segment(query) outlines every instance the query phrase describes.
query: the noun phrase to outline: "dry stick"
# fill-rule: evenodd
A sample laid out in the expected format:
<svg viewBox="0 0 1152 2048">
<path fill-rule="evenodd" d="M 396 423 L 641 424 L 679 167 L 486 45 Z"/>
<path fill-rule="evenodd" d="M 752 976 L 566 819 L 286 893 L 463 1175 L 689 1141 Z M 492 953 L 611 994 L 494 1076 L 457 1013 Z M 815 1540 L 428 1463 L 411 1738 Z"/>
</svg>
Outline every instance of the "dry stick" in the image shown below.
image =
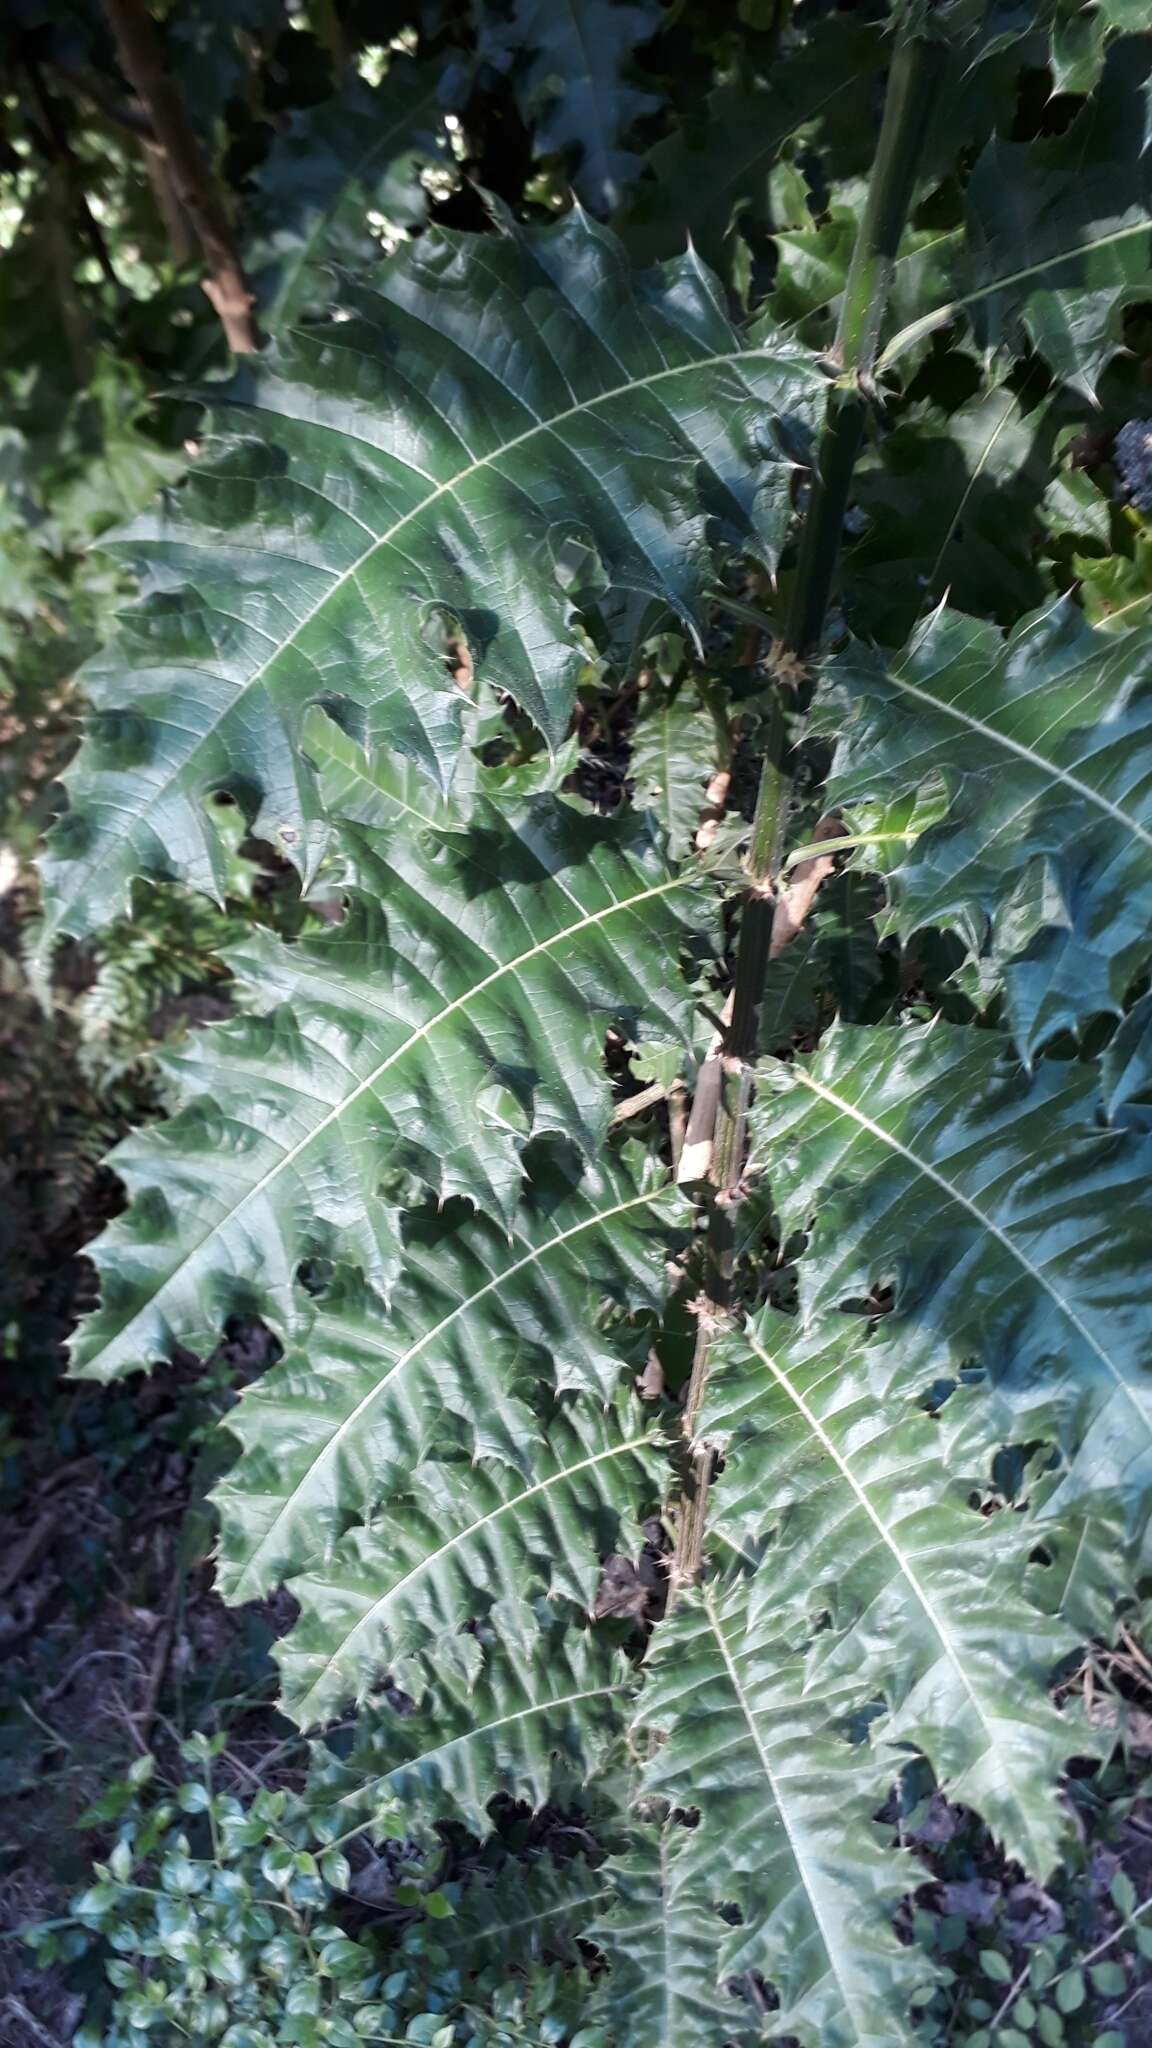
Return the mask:
<svg viewBox="0 0 1152 2048">
<path fill-rule="evenodd" d="M 707 1096 L 700 1122 L 713 1112 L 710 1176 L 717 1190 L 709 1217 L 708 1289 L 697 1305 L 697 1339 L 682 1423 L 691 1462 L 680 1506 L 668 1603 L 700 1574 L 713 1451 L 695 1436 L 716 1332 L 726 1326 L 733 1259 L 732 1213 L 743 1167 L 746 1125 L 766 965 L 797 932 L 833 859 L 818 855 L 797 868 L 787 889 L 778 884 L 789 786 L 784 764 L 786 733 L 781 690 L 786 679 L 798 678 L 823 634 L 856 459 L 861 445 L 878 342 L 894 265 L 947 53 L 945 43 L 915 32 L 899 45 L 893 56 L 872 182 L 849 270 L 832 356 L 836 372 L 817 453 L 782 646 L 778 652 L 768 735 L 746 864 L 750 886 L 743 908 L 731 1008 L 722 1045 L 713 1049 L 700 1072 Z M 709 1135 L 700 1129 L 694 1161 L 704 1157 Z M 826 819 L 816 838 L 837 836 L 836 822 Z M 693 1137 L 691 1122 L 679 1178 Z"/>
<path fill-rule="evenodd" d="M 259 344 L 252 312 L 252 299 L 234 241 L 230 220 L 220 187 L 200 147 L 181 98 L 169 74 L 155 26 L 142 0 L 104 0 L 104 9 L 115 39 L 121 68 L 149 117 L 156 144 L 163 150 L 177 198 L 193 225 L 208 273 L 202 285 L 220 320 L 230 347 L 237 354 L 254 352 Z"/>
<path fill-rule="evenodd" d="M 637 1093 L 625 1098 L 614 1106 L 609 1116 L 609 1126 L 613 1127 L 645 1111 L 664 1099 L 668 1090 L 662 1082 L 654 1082 Z"/>
</svg>

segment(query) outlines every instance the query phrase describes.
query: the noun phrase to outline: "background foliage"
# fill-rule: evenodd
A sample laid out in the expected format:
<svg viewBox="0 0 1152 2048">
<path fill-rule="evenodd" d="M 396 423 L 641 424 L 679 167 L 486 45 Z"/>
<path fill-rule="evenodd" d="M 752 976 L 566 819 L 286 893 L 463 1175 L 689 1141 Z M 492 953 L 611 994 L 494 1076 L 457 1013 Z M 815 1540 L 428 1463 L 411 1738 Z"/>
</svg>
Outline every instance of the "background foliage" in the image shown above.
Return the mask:
<svg viewBox="0 0 1152 2048">
<path fill-rule="evenodd" d="M 165 62 L 251 288 L 260 350 L 235 364 L 206 291 L 196 213 L 99 6 L 18 0 L 0 31 L 0 760 L 4 1349 L 0 1887 L 0 2039 L 33 2042 L 555 2044 L 594 2048 L 742 2042 L 1131 2048 L 1148 2032 L 1147 1267 L 1152 432 L 1146 22 L 1119 0 L 1044 8 L 538 0 L 364 8 L 354 0 L 180 0 L 154 10 Z M 822 660 L 810 673 L 785 643 L 811 466 L 896 43 L 938 36 L 944 73 L 894 264 Z M 846 838 L 766 977 L 749 1157 L 733 1209 L 734 1303 L 699 1407 L 689 1369 L 724 1203 L 672 1177 L 749 919 L 738 857 L 781 709 L 788 718 L 786 848 Z M 693 1440 L 715 1456 L 703 1582 L 666 1601 Z"/>
</svg>

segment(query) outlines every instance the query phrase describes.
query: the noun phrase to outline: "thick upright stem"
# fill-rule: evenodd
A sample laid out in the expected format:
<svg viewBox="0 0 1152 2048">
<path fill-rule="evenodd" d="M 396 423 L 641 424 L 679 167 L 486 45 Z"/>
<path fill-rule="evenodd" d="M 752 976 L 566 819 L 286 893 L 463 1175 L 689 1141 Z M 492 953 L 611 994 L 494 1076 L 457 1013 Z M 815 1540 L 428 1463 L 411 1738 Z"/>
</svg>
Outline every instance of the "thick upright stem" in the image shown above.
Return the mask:
<svg viewBox="0 0 1152 2048">
<path fill-rule="evenodd" d="M 914 190 L 916 173 L 947 59 L 946 44 L 915 37 L 900 46 L 893 57 L 876 160 L 860 230 L 855 242 L 831 356 L 842 373 L 832 388 L 817 454 L 784 637 L 786 649 L 801 661 L 809 657 L 823 632 L 839 554 L 852 478 L 867 418 L 867 397 L 899 244 Z"/>
<path fill-rule="evenodd" d="M 751 880 L 758 886 L 768 884 L 777 863 L 786 818 L 788 783 L 783 764 L 785 737 L 785 721 L 779 686 L 775 685 L 772 692 L 758 792 L 746 864 Z"/>
<path fill-rule="evenodd" d="M 234 241 L 228 211 L 213 172 L 203 154 L 181 98 L 166 68 L 162 47 L 144 0 L 104 0 L 104 8 L 113 33 L 122 70 L 148 115 L 157 145 L 163 150 L 178 200 L 192 222 L 208 273 L 203 286 L 220 319 L 230 346 L 235 353 L 252 353 L 259 345 L 252 313 L 252 299 Z"/>
<path fill-rule="evenodd" d="M 842 370 L 867 378 L 873 371 L 897 254 L 913 194 L 918 169 L 948 58 L 944 40 L 913 35 L 897 47 L 890 70 L 880 136 L 863 217 L 853 250 L 832 355 Z"/>
<path fill-rule="evenodd" d="M 840 548 L 852 477 L 864 430 L 867 386 L 874 364 L 893 267 L 915 185 L 916 172 L 947 59 L 945 44 L 917 36 L 898 46 L 892 62 L 873 179 L 851 262 L 833 352 L 844 373 L 832 387 L 816 458 L 784 638 L 784 654 L 803 662 L 818 644 L 824 628 Z M 757 890 L 773 885 L 778 864 L 787 791 L 782 765 L 782 713 L 776 708 L 770 728 L 747 865 Z M 759 1002 L 765 961 L 744 927 L 737 957 L 733 1015 L 744 1015 Z"/>
<path fill-rule="evenodd" d="M 822 635 L 834 582 L 853 474 L 864 436 L 868 406 L 855 376 L 837 381 L 829 390 L 827 411 L 811 475 L 810 494 L 798 553 L 797 566 L 785 626 L 784 640 L 787 651 L 802 663 L 814 652 Z"/>
<path fill-rule="evenodd" d="M 852 259 L 832 357 L 841 373 L 830 392 L 827 415 L 819 443 L 784 637 L 784 656 L 803 663 L 818 646 L 827 616 L 853 473 L 864 432 L 868 391 L 892 273 L 947 52 L 945 46 L 916 36 L 898 47 L 892 64 L 872 184 Z M 792 937 L 831 861 L 826 856 L 811 859 L 796 907 L 776 898 L 789 786 L 784 767 L 785 723 L 779 683 L 773 694 L 761 779 L 746 865 L 752 885 L 743 909 L 730 1018 L 719 1057 L 712 1178 L 719 1191 L 710 1218 L 708 1292 L 698 1305 L 697 1341 L 684 1415 L 689 1465 L 680 1505 L 670 1605 L 680 1587 L 699 1577 L 713 1456 L 709 1446 L 696 1440 L 697 1420 L 707 1380 L 713 1334 L 726 1318 L 732 1266 L 732 1208 L 743 1165 L 746 1121 L 766 964 Z M 824 834 L 836 834 L 835 823 L 827 821 Z"/>
</svg>

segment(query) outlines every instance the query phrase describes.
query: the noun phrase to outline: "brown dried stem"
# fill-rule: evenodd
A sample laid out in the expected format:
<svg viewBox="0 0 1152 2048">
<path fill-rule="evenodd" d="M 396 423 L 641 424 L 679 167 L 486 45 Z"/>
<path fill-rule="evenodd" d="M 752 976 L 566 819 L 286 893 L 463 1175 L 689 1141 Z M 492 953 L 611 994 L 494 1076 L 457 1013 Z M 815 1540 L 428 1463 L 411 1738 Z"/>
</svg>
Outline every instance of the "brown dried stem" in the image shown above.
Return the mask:
<svg viewBox="0 0 1152 2048">
<path fill-rule="evenodd" d="M 104 0 L 104 8 L 116 42 L 121 69 L 147 114 L 158 149 L 162 150 L 177 200 L 193 225 L 207 271 L 202 287 L 218 315 L 230 348 L 237 354 L 252 353 L 260 346 L 252 311 L 253 300 L 245 278 L 223 194 L 195 134 L 183 102 L 168 70 L 156 27 L 141 0 Z"/>
</svg>

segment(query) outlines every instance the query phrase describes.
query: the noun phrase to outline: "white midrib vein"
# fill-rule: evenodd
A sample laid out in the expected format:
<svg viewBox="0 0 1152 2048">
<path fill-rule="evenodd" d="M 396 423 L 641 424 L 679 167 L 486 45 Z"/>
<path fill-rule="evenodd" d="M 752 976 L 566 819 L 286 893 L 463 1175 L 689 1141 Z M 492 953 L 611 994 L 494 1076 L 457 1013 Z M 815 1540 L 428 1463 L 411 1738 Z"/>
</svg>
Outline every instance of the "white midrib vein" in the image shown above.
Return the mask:
<svg viewBox="0 0 1152 2048">
<path fill-rule="evenodd" d="M 889 679 L 900 691 L 985 737 L 995 744 L 1017 755 L 1053 781 L 1063 783 L 1110 816 L 1152 849 L 1152 834 L 1127 812 L 1073 772 L 1060 766 L 955 704 L 911 683 L 895 668 L 890 671 Z"/>
<path fill-rule="evenodd" d="M 974 1201 L 876 1121 L 815 1078 L 797 1063 L 787 1068 L 792 1077 L 880 1141 L 938 1187 L 950 1199 L 968 1212 L 1009 1254 L 1052 1301 L 1102 1363 L 1118 1389 L 1130 1403 L 1146 1434 L 1149 1426 L 1138 1400 L 1106 1350 L 1100 1345 L 1083 1320 L 1021 1248 Z"/>
<path fill-rule="evenodd" d="M 576 1237 L 638 1207 L 651 1205 L 664 1190 L 653 1189 L 600 1211 L 552 1237 L 503 1270 L 461 1302 L 405 1350 L 322 1445 L 303 1478 L 291 1492 L 243 1566 L 232 1597 L 239 1599 L 255 1596 L 244 1591 L 255 1565 L 285 1517 L 292 1512 L 320 1467 L 335 1454 L 341 1443 L 398 1374 L 460 1317 L 466 1315 L 485 1297 L 500 1291 L 520 1273 Z"/>
<path fill-rule="evenodd" d="M 361 1634 L 372 1626 L 380 1612 L 396 1600 L 408 1586 L 432 1569 L 445 1557 L 504 1516 L 521 1510 L 527 1502 L 572 1479 L 581 1473 L 659 1441 L 654 1432 L 644 1432 L 577 1461 L 532 1484 L 466 1526 L 433 1551 L 427 1553 L 401 1578 L 395 1581 L 364 1613 L 346 1633 L 309 1686 L 303 1700 L 293 1710 L 303 1718 L 309 1711 L 309 1704 L 320 1683 Z"/>
<path fill-rule="evenodd" d="M 630 1690 L 626 1681 L 622 1680 L 537 1702 L 491 1721 L 476 1724 L 461 1734 L 426 1750 L 359 1786 L 337 1802 L 337 1807 L 361 1800 L 368 1793 L 415 1769 L 460 1747 L 494 1734 L 505 1727 L 568 1707 Z M 358 1828 L 338 1838 L 341 1843 L 362 1830 Z M 371 1819 L 362 1826 L 374 1825 Z"/>
<path fill-rule="evenodd" d="M 1015 394 L 1001 386 L 998 392 L 989 396 L 1002 396 L 1003 406 L 999 419 L 984 446 L 956 506 L 924 587 L 926 596 L 932 593 L 943 562 L 972 495 L 983 473 L 991 459 L 994 448 L 1011 421 L 1016 404 Z"/>
<path fill-rule="evenodd" d="M 962 1658 L 943 1619 L 938 1613 L 909 1560 L 900 1548 L 892 1533 L 874 1507 L 867 1493 L 805 1399 L 776 1361 L 749 1332 L 744 1332 L 751 1351 L 769 1371 L 786 1397 L 799 1412 L 826 1455 L 855 1497 L 895 1561 L 901 1576 L 911 1588 L 952 1664 L 993 1751 L 998 1747 L 995 1733 L 968 1678 Z"/>
<path fill-rule="evenodd" d="M 670 1858 L 667 1828 L 662 1828 L 659 1836 L 661 1942 L 664 1957 L 662 2010 L 663 2014 L 664 2048 L 678 2048 L 674 2030 L 676 1965 L 675 1946 L 670 1914 L 671 1897 Z"/>
<path fill-rule="evenodd" d="M 1148 221 L 1142 220 L 1092 239 L 1072 244 L 1069 248 L 1014 272 L 1003 274 L 987 284 L 920 317 L 900 330 L 885 347 L 876 366 L 878 373 L 882 372 L 910 346 L 967 307 L 1016 284 L 1038 277 L 1074 257 L 1092 254 L 1097 250 L 1149 232 Z"/>
<path fill-rule="evenodd" d="M 848 1987 L 835 1962 L 836 1951 L 823 1918 L 814 1887 L 808 1877 L 806 1864 L 789 1820 L 786 1804 L 781 1798 L 777 1780 L 718 1615 L 706 1585 L 702 1591 L 703 1606 L 723 1660 L 727 1676 L 740 1709 L 766 1780 L 815 1921 L 829 1966 L 839 1984 L 845 2007 L 861 2040 L 870 2038 L 870 2028 L 860 2026 Z"/>
<path fill-rule="evenodd" d="M 230 1210 L 187 1250 L 148 1299 L 119 1330 L 104 1349 L 122 1346 L 137 1323 L 148 1314 L 177 1276 L 195 1257 L 283 1172 L 293 1164 L 295 1159 L 347 1112 L 351 1105 L 376 1086 L 382 1076 L 447 1018 L 465 1009 L 475 998 L 503 978 L 564 941 L 622 911 L 684 888 L 686 879 L 681 875 L 616 901 L 570 925 L 497 968 L 414 1031 L 294 1145 L 286 1150 Z"/>
<path fill-rule="evenodd" d="M 300 637 L 342 588 L 355 581 L 366 564 L 381 550 L 388 548 L 405 528 L 439 500 L 456 492 L 475 474 L 493 466 L 537 436 L 555 431 L 568 420 L 669 378 L 730 364 L 772 359 L 773 349 L 755 347 L 702 357 L 668 366 L 599 393 L 545 419 L 535 419 L 531 426 L 436 485 L 378 536 L 329 586 L 267 658 L 247 677 L 199 736 L 181 765 L 181 773 L 204 747 L 241 700 L 261 682 L 268 671 Z M 166 780 L 131 814 L 134 825 L 166 797 L 169 784 Z M 91 867 L 85 868 L 85 887 L 90 886 Z"/>
</svg>

